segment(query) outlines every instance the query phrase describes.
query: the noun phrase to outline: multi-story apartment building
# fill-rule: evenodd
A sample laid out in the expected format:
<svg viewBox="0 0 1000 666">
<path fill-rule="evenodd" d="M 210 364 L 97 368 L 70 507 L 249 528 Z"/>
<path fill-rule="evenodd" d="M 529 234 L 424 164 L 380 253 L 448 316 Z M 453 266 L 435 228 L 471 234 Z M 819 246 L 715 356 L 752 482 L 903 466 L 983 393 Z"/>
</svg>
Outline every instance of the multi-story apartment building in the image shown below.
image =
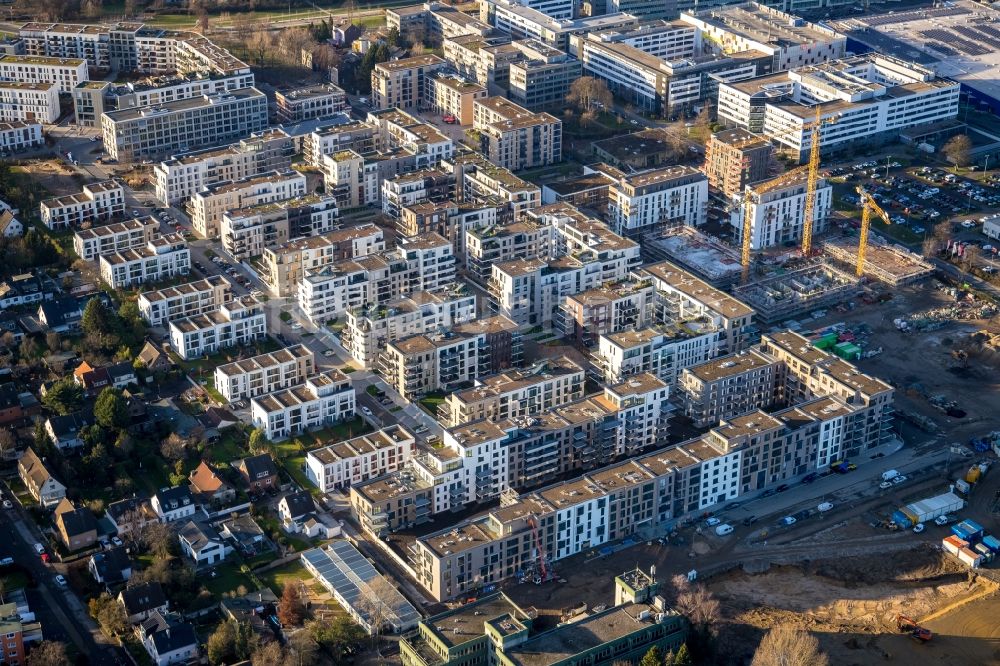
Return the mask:
<svg viewBox="0 0 1000 666">
<path fill-rule="evenodd" d="M 511 42 L 513 46 L 523 54 L 523 58 L 509 64 L 508 73 L 510 99 L 528 110 L 535 111 L 564 108 L 572 83 L 582 75 L 582 66 L 579 60 L 568 55 L 564 52 L 537 40 L 529 39 Z"/>
<path fill-rule="evenodd" d="M 442 160 L 450 158 L 454 153 L 454 141 L 431 124 L 422 121 L 410 114 L 397 108 L 390 108 L 369 112 L 367 121 L 378 128 L 378 146 L 384 151 L 403 150 L 413 155 L 414 161 L 413 169 L 432 167 Z"/>
<path fill-rule="evenodd" d="M 489 97 L 474 101 L 474 129 L 480 134 L 480 147 L 484 155 L 495 164 L 511 171 L 548 165 L 562 160 L 562 121 L 547 113 L 534 113 L 502 97 Z"/>
<path fill-rule="evenodd" d="M 370 305 L 383 304 L 402 295 L 436 289 L 452 283 L 455 278 L 455 259 L 451 244 L 441 236 L 431 233 L 400 240 L 398 247 L 392 250 L 330 264 L 306 273 L 299 283 L 298 300 L 300 308 L 310 320 L 318 325 L 337 318 L 349 309 Z"/>
<path fill-rule="evenodd" d="M 464 126 L 473 125 L 473 105 L 476 100 L 485 99 L 488 95 L 487 88 L 480 84 L 466 80 L 460 76 L 443 72 L 438 69 L 425 79 L 424 86 L 423 105 L 430 108 L 434 112 L 447 116 L 452 116 L 457 124 Z"/>
<path fill-rule="evenodd" d="M 264 248 L 261 262 L 263 267 L 261 277 L 273 296 L 283 297 L 297 294 L 298 283 L 306 272 L 340 261 L 364 256 L 385 250 L 384 232 L 373 223 L 365 223 L 357 226 L 334 230 L 313 236 L 294 239 L 278 245 Z"/>
<path fill-rule="evenodd" d="M 334 368 L 309 377 L 303 384 L 260 396 L 251 399 L 251 419 L 254 426 L 262 430 L 268 439 L 275 441 L 309 430 L 334 424 L 354 417 L 356 404 L 355 390 L 348 376 Z"/>
<path fill-rule="evenodd" d="M 381 375 L 389 385 L 396 389 L 404 399 L 412 401 L 429 392 L 454 389 L 512 364 L 514 349 L 519 347 L 517 325 L 502 315 L 453 325 L 449 328 L 431 333 L 415 335 L 387 342 L 378 363 Z"/>
<path fill-rule="evenodd" d="M 441 3 L 432 1 L 417 5 L 386 9 L 386 25 L 388 29 L 396 28 L 401 35 L 406 35 L 410 38 L 434 42 L 463 35 L 481 36 L 490 33 L 490 26 L 455 8 Z"/>
<path fill-rule="evenodd" d="M 811 147 L 812 126 L 819 113 L 821 148 L 824 152 L 841 150 L 852 145 L 867 145 L 893 139 L 903 130 L 914 126 L 935 123 L 955 118 L 958 112 L 959 84 L 951 80 L 939 78 L 931 69 L 885 56 L 869 54 L 799 68 L 734 83 L 721 83 L 719 89 L 718 115 L 721 122 L 765 135 L 789 150 L 800 159 L 805 159 Z"/>
<path fill-rule="evenodd" d="M 208 149 L 176 155 L 154 166 L 156 197 L 164 205 L 174 205 L 185 201 L 204 189 L 221 182 L 234 182 L 275 171 L 289 170 L 294 152 L 293 140 L 284 130 L 272 128 L 243 139 L 238 143 L 220 148 Z"/>
<path fill-rule="evenodd" d="M 691 167 L 683 166 L 672 166 L 621 176 L 609 188 L 608 218 L 613 230 L 620 234 L 631 234 L 644 231 L 654 226 L 663 227 L 680 224 L 692 226 L 700 226 L 706 220 L 708 201 L 708 182 L 704 173 Z"/>
<path fill-rule="evenodd" d="M 708 426 L 761 408 L 774 406 L 780 401 L 777 387 L 778 361 L 751 348 L 750 350 L 732 355 L 724 356 L 683 370 L 679 382 L 679 390 L 682 397 L 685 415 L 690 418 L 696 427 Z"/>
<path fill-rule="evenodd" d="M 704 171 L 707 176 L 709 185 L 719 190 L 728 198 L 742 194 L 746 185 L 766 179 L 772 148 L 768 141 L 741 128 L 735 128 L 713 133 L 706 147 Z"/>
<path fill-rule="evenodd" d="M 332 84 L 325 84 L 284 91 L 275 91 L 275 97 L 278 123 L 296 123 L 311 119 L 326 118 L 346 110 L 348 106 L 345 91 Z"/>
<path fill-rule="evenodd" d="M 346 325 L 341 334 L 343 346 L 351 356 L 365 367 L 374 366 L 382 349 L 390 342 L 415 335 L 427 334 L 475 319 L 476 315 L 476 297 L 460 282 L 431 291 L 417 292 L 388 301 L 380 305 L 350 309 L 346 314 Z"/>
<path fill-rule="evenodd" d="M 28 621 L 29 614 L 24 612 L 28 607 L 24 603 L 20 609 L 19 604 L 15 602 L 0 603 L 0 629 L 3 635 L 3 640 L 0 644 L 0 660 L 12 666 L 21 666 L 26 663 L 26 655 L 24 646 L 26 639 L 41 641 L 42 636 L 42 629 L 40 623 L 33 621 Z M 29 616 L 33 618 L 33 613 Z"/>
<path fill-rule="evenodd" d="M 688 272 L 669 262 L 664 262 L 648 265 L 637 271 L 638 275 L 651 277 L 658 292 L 656 305 L 658 312 L 653 316 L 657 322 L 670 323 L 696 317 L 707 317 L 719 330 L 719 353 L 725 354 L 738 352 L 748 347 L 751 330 L 751 323 L 754 313 L 752 308 L 734 297 L 712 286 Z"/>
<path fill-rule="evenodd" d="M 451 67 L 458 75 L 487 87 L 496 81 L 489 74 L 484 61 L 485 56 L 484 49 L 490 47 L 505 45 L 509 45 L 511 39 L 507 36 L 492 36 L 488 37 L 472 34 L 468 34 L 445 39 L 443 43 L 443 55 Z"/>
<path fill-rule="evenodd" d="M 41 124 L 36 122 L 16 121 L 0 122 L 0 150 L 11 152 L 20 152 L 27 149 L 37 147 L 44 143 Z"/>
<path fill-rule="evenodd" d="M 164 326 L 171 320 L 189 317 L 213 311 L 232 299 L 232 284 L 222 275 L 213 275 L 201 280 L 177 285 L 158 290 L 140 293 L 137 301 L 140 314 L 151 326 Z"/>
<path fill-rule="evenodd" d="M 123 214 L 125 209 L 124 189 L 115 181 L 109 180 L 85 185 L 81 193 L 43 200 L 40 204 L 41 221 L 51 230 L 62 230 L 77 226 L 89 220 L 106 220 Z"/>
<path fill-rule="evenodd" d="M 188 274 L 191 266 L 190 251 L 184 238 L 179 234 L 172 233 L 153 238 L 145 246 L 99 256 L 99 270 L 101 279 L 113 289 L 123 289 L 150 282 L 154 282 Z"/>
<path fill-rule="evenodd" d="M 14 122 L 25 122 L 51 124 L 56 123 L 61 113 L 61 108 L 59 100 L 58 87 L 56 83 L 41 83 L 0 81 L 0 120 Z"/>
<path fill-rule="evenodd" d="M 214 378 L 216 390 L 229 402 L 245 398 L 251 398 L 299 385 L 316 373 L 315 359 L 312 352 L 303 345 L 297 344 L 269 353 L 263 354 L 221 365 L 216 368 Z"/>
<path fill-rule="evenodd" d="M 455 174 L 456 182 L 456 200 L 463 201 L 491 202 L 498 201 L 508 205 L 515 217 L 525 211 L 541 206 L 541 192 L 539 187 L 516 176 L 509 170 L 491 163 L 478 153 L 468 152 L 447 160 L 442 160 L 441 168 Z"/>
<path fill-rule="evenodd" d="M 87 63 L 83 60 L 63 58 L 2 54 L 0 58 L 0 79 L 13 82 L 44 84 L 57 84 L 59 93 L 70 94 L 78 84 L 88 79 Z"/>
<path fill-rule="evenodd" d="M 381 187 L 382 210 L 384 214 L 398 220 L 404 207 L 428 201 L 444 201 L 452 198 L 455 190 L 455 176 L 438 168 L 429 168 L 403 173 L 382 182 Z"/>
<path fill-rule="evenodd" d="M 188 208 L 194 232 L 203 238 L 218 239 L 221 234 L 221 223 L 224 212 L 272 202 L 300 197 L 306 195 L 306 177 L 302 174 L 291 169 L 283 171 L 276 171 L 249 177 L 236 181 L 223 181 L 214 183 L 192 196 Z"/>
<path fill-rule="evenodd" d="M 750 51 L 757 51 L 768 55 L 773 62 L 767 72 L 776 72 L 841 58 L 845 56 L 847 37 L 827 27 L 805 21 L 799 17 L 760 3 L 749 2 L 682 13 L 680 21 L 697 28 L 702 42 L 726 54 Z"/>
<path fill-rule="evenodd" d="M 306 454 L 305 475 L 315 486 L 325 493 L 348 488 L 398 470 L 412 458 L 416 448 L 416 437 L 396 423 L 375 432 L 310 451 Z"/>
<path fill-rule="evenodd" d="M 449 200 L 436 202 L 428 201 L 403 208 L 396 228 L 403 234 L 409 236 L 429 232 L 435 232 L 449 239 L 461 263 L 466 263 L 465 237 L 470 230 L 494 225 L 499 220 L 507 220 L 510 216 L 509 208 L 501 202 L 459 202 Z"/>
<path fill-rule="evenodd" d="M 601 335 L 643 328 L 651 322 L 654 312 L 655 287 L 650 279 L 631 277 L 618 282 L 610 283 L 564 297 L 562 329 L 563 335 L 586 347 L 596 346 Z"/>
<path fill-rule="evenodd" d="M 472 278 L 482 285 L 486 285 L 490 278 L 493 264 L 516 259 L 527 259 L 545 256 L 549 251 L 552 241 L 552 227 L 523 216 L 520 220 L 506 224 L 494 224 L 468 230 L 465 235 L 465 252 L 466 266 Z"/>
<path fill-rule="evenodd" d="M 391 109 L 412 110 L 420 106 L 428 86 L 427 79 L 431 74 L 445 67 L 448 63 L 438 56 L 431 54 L 400 59 L 377 64 L 371 72 L 372 106 L 376 109 Z"/>
<path fill-rule="evenodd" d="M 267 128 L 267 99 L 265 94 L 253 87 L 230 91 L 225 94 L 184 99 L 159 106 L 125 109 L 102 114 L 101 119 L 105 150 L 110 157 L 123 162 L 160 158 L 170 154 L 235 141 Z"/>
<path fill-rule="evenodd" d="M 237 260 L 261 256 L 266 249 L 287 242 L 291 239 L 325 234 L 338 226 L 339 212 L 335 198 L 328 195 L 310 194 L 290 199 L 268 201 L 224 212 L 221 223 L 221 235 L 224 248 Z"/>
<path fill-rule="evenodd" d="M 144 217 L 128 220 L 123 222 L 77 230 L 74 234 L 73 244 L 74 250 L 78 257 L 86 261 L 95 261 L 99 256 L 134 248 L 143 247 L 159 233 L 159 223 L 154 217 Z"/>
<path fill-rule="evenodd" d="M 223 349 L 250 344 L 266 336 L 266 317 L 262 303 L 252 296 L 241 296 L 226 303 L 215 310 L 206 313 L 169 322 L 170 343 L 175 352 L 184 360 L 188 360 L 215 353 Z"/>
<path fill-rule="evenodd" d="M 600 382 L 611 383 L 622 382 L 634 374 L 650 373 L 664 381 L 672 389 L 676 388 L 678 378 L 683 369 L 706 362 L 718 355 L 720 347 L 718 329 L 708 317 L 695 317 L 665 325 L 661 324 L 636 330 L 627 330 L 601 335 L 590 361 Z"/>
<path fill-rule="evenodd" d="M 761 189 L 767 189 L 761 194 L 753 187 L 746 187 L 741 206 L 733 211 L 730 222 L 734 228 L 737 242 L 742 243 L 746 214 L 751 220 L 751 249 L 758 250 L 798 242 L 802 238 L 805 221 L 807 178 L 803 175 L 767 190 L 769 183 L 760 183 Z M 832 211 L 832 186 L 824 178 L 818 178 L 816 185 L 812 215 L 812 233 L 820 233 L 826 230 L 828 219 Z"/>
<path fill-rule="evenodd" d="M 308 135 L 304 142 L 303 153 L 310 165 L 319 168 L 323 167 L 323 156 L 332 155 L 343 151 L 352 150 L 360 154 L 368 153 L 375 149 L 378 132 L 377 128 L 364 122 L 354 120 L 343 123 L 337 123 L 318 128 Z"/>
<path fill-rule="evenodd" d="M 475 387 L 450 393 L 440 407 L 438 417 L 445 427 L 455 427 L 464 424 L 485 419 L 497 420 L 537 415 L 577 400 L 583 397 L 585 373 L 584 368 L 567 357 L 563 356 L 555 359 L 544 359 L 523 370 L 515 369 L 495 375 L 477 379 Z"/>
</svg>

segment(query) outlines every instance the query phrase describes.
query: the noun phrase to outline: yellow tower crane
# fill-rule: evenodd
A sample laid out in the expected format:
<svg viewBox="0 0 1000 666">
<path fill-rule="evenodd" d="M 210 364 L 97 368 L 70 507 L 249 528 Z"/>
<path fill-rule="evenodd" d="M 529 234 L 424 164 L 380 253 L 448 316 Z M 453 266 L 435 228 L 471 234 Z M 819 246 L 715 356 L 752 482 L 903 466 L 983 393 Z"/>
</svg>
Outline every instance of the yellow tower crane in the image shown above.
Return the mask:
<svg viewBox="0 0 1000 666">
<path fill-rule="evenodd" d="M 807 174 L 807 184 L 804 211 L 802 243 L 802 253 L 804 257 L 810 257 L 812 246 L 813 217 L 815 204 L 815 196 L 820 163 L 821 125 L 821 109 L 817 106 L 815 119 L 811 127 L 810 152 Z"/>
<path fill-rule="evenodd" d="M 879 216 L 887 225 L 891 223 L 891 218 L 878 204 L 870 193 L 862 187 L 858 187 L 856 191 L 859 195 L 862 206 L 862 215 L 859 244 L 858 248 L 856 270 L 857 277 L 862 277 L 867 248 L 871 222 L 871 217 L 873 213 Z"/>
<path fill-rule="evenodd" d="M 741 250 L 742 280 L 743 285 L 748 282 L 750 272 L 753 222 L 753 216 L 751 210 L 750 200 L 755 197 L 760 198 L 766 193 L 801 178 L 808 170 L 808 166 L 803 166 L 784 173 L 776 178 L 753 185 L 747 185 L 744 191 L 743 206 L 743 222 Z"/>
</svg>

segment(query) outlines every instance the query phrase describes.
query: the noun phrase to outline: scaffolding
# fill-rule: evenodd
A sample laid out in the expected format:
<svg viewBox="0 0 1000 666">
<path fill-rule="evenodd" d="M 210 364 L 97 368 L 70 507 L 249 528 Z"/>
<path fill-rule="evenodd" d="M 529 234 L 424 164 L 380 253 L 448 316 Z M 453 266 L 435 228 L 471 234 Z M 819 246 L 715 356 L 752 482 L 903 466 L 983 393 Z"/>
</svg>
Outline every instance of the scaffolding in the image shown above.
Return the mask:
<svg viewBox="0 0 1000 666">
<path fill-rule="evenodd" d="M 896 245 L 888 243 L 876 236 L 871 236 L 868 241 L 862 267 L 863 276 L 875 279 L 891 287 L 897 287 L 913 283 L 930 276 L 935 270 L 934 266 L 916 254 Z M 846 265 L 855 266 L 858 261 L 858 244 L 855 239 L 842 236 L 825 240 L 823 250 L 831 258 Z"/>
<path fill-rule="evenodd" d="M 757 318 L 766 323 L 773 323 L 813 309 L 824 307 L 847 300 L 859 292 L 861 287 L 860 279 L 825 262 L 818 262 L 797 270 L 750 283 L 734 289 L 734 296 L 751 306 L 757 313 Z"/>
</svg>

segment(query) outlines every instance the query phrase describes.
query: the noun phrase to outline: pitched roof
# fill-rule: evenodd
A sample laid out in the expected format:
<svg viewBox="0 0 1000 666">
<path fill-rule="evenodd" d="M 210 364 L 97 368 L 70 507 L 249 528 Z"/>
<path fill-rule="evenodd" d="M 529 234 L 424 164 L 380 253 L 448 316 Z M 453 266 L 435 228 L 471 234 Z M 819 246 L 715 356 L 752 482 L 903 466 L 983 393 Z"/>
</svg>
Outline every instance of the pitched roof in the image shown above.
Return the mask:
<svg viewBox="0 0 1000 666">
<path fill-rule="evenodd" d="M 76 536 L 96 529 L 97 525 L 95 517 L 89 509 L 85 507 L 74 507 L 72 503 L 64 497 L 55 508 L 55 519 L 57 523 L 62 525 L 62 531 L 69 537 Z"/>
<path fill-rule="evenodd" d="M 86 409 L 63 416 L 53 416 L 49 417 L 49 422 L 52 432 L 57 439 L 61 439 L 65 436 L 77 435 L 81 429 L 94 423 L 93 410 Z"/>
<path fill-rule="evenodd" d="M 160 583 L 153 581 L 138 584 L 120 592 L 120 598 L 128 615 L 133 615 L 161 607 L 168 603 L 163 589 Z"/>
<path fill-rule="evenodd" d="M 221 537 L 215 529 L 209 525 L 193 521 L 189 521 L 178 531 L 178 536 L 189 544 L 190 548 L 195 551 L 199 551 L 210 545 L 214 542 L 219 544 L 222 540 Z"/>
<path fill-rule="evenodd" d="M 127 569 L 131 569 L 131 561 L 125 547 L 121 546 L 112 548 L 106 551 L 95 553 L 90 557 L 99 576 L 104 582 L 109 583 L 120 582 L 123 578 L 122 572 Z"/>
<path fill-rule="evenodd" d="M 29 477 L 36 486 L 40 487 L 53 477 L 44 464 L 30 446 L 26 450 L 19 461 L 19 467 L 24 470 L 25 475 Z"/>
<path fill-rule="evenodd" d="M 193 626 L 185 622 L 181 622 L 164 616 L 157 611 L 141 625 L 154 646 L 157 654 L 162 656 L 174 651 L 193 645 L 197 645 L 197 638 Z"/>
<path fill-rule="evenodd" d="M 238 421 L 237 417 L 227 410 L 219 407 L 209 407 L 200 418 L 201 423 L 209 428 L 219 428 L 220 426 L 234 424 Z"/>
<path fill-rule="evenodd" d="M 306 492 L 297 492 L 286 495 L 282 501 L 286 503 L 289 515 L 294 519 L 316 510 L 316 507 L 310 494 Z"/>
<path fill-rule="evenodd" d="M 207 462 L 203 460 L 196 469 L 190 473 L 189 478 L 191 488 L 196 492 L 204 494 L 214 494 L 227 485 L 225 481 L 219 477 L 217 473 Z"/>
<path fill-rule="evenodd" d="M 8 228 L 14 223 L 19 223 L 11 210 L 7 209 L 0 212 L 0 234 L 5 233 Z"/>
<path fill-rule="evenodd" d="M 149 505 L 149 500 L 142 498 L 127 498 L 109 504 L 106 508 L 106 514 L 116 523 L 129 513 L 139 511 L 146 515 L 152 516 L 152 511 Z"/>
<path fill-rule="evenodd" d="M 140 351 L 137 357 L 147 368 L 153 368 L 165 359 L 169 362 L 169 359 L 163 351 L 155 345 L 147 340 L 143 347 Z"/>
<path fill-rule="evenodd" d="M 176 510 L 184 506 L 192 505 L 193 501 L 189 487 L 185 485 L 161 489 L 155 496 L 159 502 L 162 511 Z"/>
<path fill-rule="evenodd" d="M 262 475 L 270 476 L 278 474 L 277 468 L 270 455 L 265 453 L 242 459 L 240 466 L 251 480 L 258 478 Z"/>
</svg>

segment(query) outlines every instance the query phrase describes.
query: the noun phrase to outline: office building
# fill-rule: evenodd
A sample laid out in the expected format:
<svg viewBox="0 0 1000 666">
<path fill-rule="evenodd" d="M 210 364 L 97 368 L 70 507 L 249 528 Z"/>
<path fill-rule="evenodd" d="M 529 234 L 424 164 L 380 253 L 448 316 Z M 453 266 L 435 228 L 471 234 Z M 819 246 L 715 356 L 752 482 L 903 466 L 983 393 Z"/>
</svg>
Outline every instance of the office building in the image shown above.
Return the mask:
<svg viewBox="0 0 1000 666">
<path fill-rule="evenodd" d="M 706 147 L 704 171 L 707 176 L 709 185 L 721 191 L 725 197 L 729 198 L 742 194 L 746 185 L 766 179 L 772 148 L 766 139 L 752 134 L 744 129 L 736 128 L 713 133 Z"/>
<path fill-rule="evenodd" d="M 251 419 L 254 426 L 262 430 L 269 440 L 276 441 L 310 430 L 334 424 L 355 417 L 355 390 L 348 376 L 334 368 L 319 373 L 308 378 L 303 384 L 263 395 L 251 399 Z"/>
<path fill-rule="evenodd" d="M 242 261 L 248 258 L 261 256 L 266 248 L 285 243 L 290 239 L 325 234 L 339 225 L 339 211 L 335 198 L 328 195 L 311 194 L 290 199 L 269 200 L 225 212 L 221 221 L 221 235 L 224 247 L 235 259 Z"/>
<path fill-rule="evenodd" d="M 61 113 L 57 83 L 36 83 L 0 81 L 0 120 L 11 122 L 24 122 L 50 124 L 56 123 Z"/>
<path fill-rule="evenodd" d="M 510 34 L 514 39 L 536 39 L 563 51 L 569 52 L 569 42 L 572 36 L 598 31 L 633 27 L 638 24 L 638 19 L 634 16 L 622 13 L 577 18 L 573 18 L 573 4 L 564 0 L 554 0 L 563 8 L 554 13 L 512 0 L 486 0 L 480 5 L 481 17 L 501 32 Z"/>
<path fill-rule="evenodd" d="M 197 193 L 217 183 L 229 181 L 238 181 L 275 171 L 284 171 L 290 168 L 294 149 L 292 138 L 281 129 L 267 129 L 226 147 L 209 149 L 176 155 L 154 166 L 156 197 L 164 205 L 172 206 L 185 202 Z"/>
<path fill-rule="evenodd" d="M 473 105 L 475 101 L 485 99 L 488 95 L 487 88 L 480 84 L 468 81 L 457 75 L 436 71 L 426 78 L 424 84 L 423 106 L 427 107 L 432 111 L 443 116 L 453 116 L 455 123 L 465 127 L 473 124 Z"/>
<path fill-rule="evenodd" d="M 137 302 L 140 314 L 150 326 L 165 326 L 171 320 L 189 317 L 214 311 L 232 299 L 232 284 L 222 275 L 213 275 L 201 280 L 177 285 L 158 290 L 140 293 Z"/>
<path fill-rule="evenodd" d="M 124 190 L 117 182 L 111 180 L 85 185 L 81 193 L 43 200 L 40 204 L 41 221 L 50 229 L 56 231 L 78 226 L 87 221 L 107 220 L 123 214 L 125 209 Z"/>
<path fill-rule="evenodd" d="M 494 164 L 512 171 L 549 165 L 562 160 L 562 121 L 547 113 L 534 113 L 502 97 L 491 97 L 474 101 L 474 129 L 479 133 L 481 152 Z"/>
<path fill-rule="evenodd" d="M 706 220 L 708 201 L 708 182 L 704 173 L 691 167 L 676 166 L 662 168 L 621 176 L 610 186 L 609 193 L 608 218 L 613 230 L 620 234 L 633 234 L 655 228 L 661 228 L 676 225 L 700 226 Z"/>
<path fill-rule="evenodd" d="M 364 435 L 309 451 L 305 461 L 305 475 L 321 492 L 326 493 L 342 490 L 397 470 L 410 460 L 416 449 L 415 436 L 398 425 L 394 424 L 370 434 Z"/>
<path fill-rule="evenodd" d="M 445 67 L 448 62 L 437 56 L 432 54 L 411 57 L 377 64 L 371 73 L 372 107 L 377 110 L 388 109 L 413 110 L 420 106 L 426 90 L 428 89 L 427 80 L 430 74 Z"/>
<path fill-rule="evenodd" d="M 276 171 L 249 177 L 236 181 L 222 181 L 213 183 L 191 197 L 188 208 L 194 232 L 201 238 L 212 239 L 220 239 L 222 215 L 227 211 L 250 207 L 255 205 L 300 197 L 306 195 L 306 177 L 300 173 L 291 169 L 283 171 Z"/>
<path fill-rule="evenodd" d="M 316 373 L 315 359 L 313 353 L 303 345 L 295 344 L 279 350 L 220 365 L 215 369 L 214 380 L 216 390 L 229 402 L 247 398 L 251 398 L 299 385 Z"/>
<path fill-rule="evenodd" d="M 325 84 L 284 91 L 275 91 L 275 97 L 277 112 L 277 119 L 279 123 L 297 123 L 312 119 L 326 118 L 347 110 L 348 106 L 346 94 L 342 89 L 332 84 Z"/>
<path fill-rule="evenodd" d="M 185 99 L 157 106 L 118 110 L 103 114 L 101 120 L 105 150 L 110 157 L 122 162 L 161 158 L 167 155 L 238 140 L 267 128 L 267 100 L 265 95 L 255 88 L 245 88 L 218 95 Z"/>
<path fill-rule="evenodd" d="M 73 243 L 74 251 L 79 258 L 88 261 L 95 261 L 99 256 L 134 248 L 143 247 L 159 233 L 159 223 L 153 216 L 127 220 L 123 222 L 77 230 L 74 234 Z"/>
<path fill-rule="evenodd" d="M 478 19 L 451 6 L 432 1 L 417 5 L 386 9 L 386 29 L 396 28 L 400 34 L 412 40 L 427 41 L 437 43 L 444 39 L 465 35 L 481 36 L 490 33 L 490 27 Z"/>
<path fill-rule="evenodd" d="M 811 127 L 819 114 L 821 148 L 824 152 L 841 150 L 853 145 L 867 145 L 895 139 L 901 131 L 919 125 L 926 125 L 956 118 L 958 112 L 959 84 L 951 80 L 938 78 L 931 69 L 885 56 L 869 54 L 807 66 L 735 83 L 720 83 L 718 113 L 720 122 L 747 129 L 752 132 L 765 135 L 800 159 L 805 159 L 811 147 Z"/>
<path fill-rule="evenodd" d="M 170 343 L 175 352 L 184 360 L 190 360 L 236 346 L 248 345 L 266 336 L 266 317 L 262 303 L 252 296 L 240 296 L 210 312 L 169 322 Z"/>
<path fill-rule="evenodd" d="M 307 272 L 299 283 L 298 294 L 299 306 L 310 321 L 320 325 L 337 318 L 349 309 L 370 305 L 382 304 L 400 296 L 416 292 L 436 289 L 455 282 L 455 259 L 451 244 L 441 236 L 433 233 L 402 239 L 396 249 L 333 263 Z"/>
<path fill-rule="evenodd" d="M 339 261 L 361 257 L 386 250 L 383 231 L 373 223 L 365 223 L 354 227 L 334 230 L 310 237 L 298 238 L 264 249 L 261 261 L 262 265 L 261 276 L 271 294 L 280 297 L 291 296 L 297 294 L 298 284 L 305 273 Z"/>
<path fill-rule="evenodd" d="M 154 282 L 188 274 L 191 266 L 190 251 L 184 238 L 179 234 L 170 233 L 155 238 L 142 247 L 125 250 L 99 256 L 99 270 L 101 278 L 111 289 L 123 289 L 150 282 Z"/>
<path fill-rule="evenodd" d="M 767 190 L 762 194 L 758 194 L 753 187 L 748 187 L 744 193 L 741 205 L 732 212 L 731 220 L 736 241 L 741 244 L 748 207 L 751 224 L 751 248 L 757 250 L 797 243 L 802 239 L 805 217 L 807 179 L 804 175 Z M 817 180 L 812 213 L 812 233 L 820 233 L 826 230 L 828 219 L 832 211 L 832 186 L 823 177 Z M 769 187 L 769 182 L 758 184 L 762 189 Z"/>
<path fill-rule="evenodd" d="M 448 391 L 503 368 L 511 366 L 515 348 L 520 349 L 516 324 L 502 315 L 454 324 L 450 328 L 430 333 L 415 335 L 387 342 L 378 362 L 379 373 L 403 398 L 412 402 L 427 393 L 442 390 Z"/>
<path fill-rule="evenodd" d="M 572 83 L 582 75 L 582 66 L 580 61 L 553 47 L 534 39 L 512 41 L 513 46 L 523 54 L 523 58 L 508 64 L 509 99 L 530 111 L 539 111 L 547 109 L 564 109 Z"/>
<path fill-rule="evenodd" d="M 751 51 L 767 54 L 771 60 L 771 66 L 760 74 L 777 72 L 843 58 L 846 52 L 846 37 L 830 28 L 806 21 L 799 17 L 760 3 L 749 2 L 682 13 L 680 20 L 697 28 L 703 42 L 718 51 L 728 54 Z"/>
</svg>

